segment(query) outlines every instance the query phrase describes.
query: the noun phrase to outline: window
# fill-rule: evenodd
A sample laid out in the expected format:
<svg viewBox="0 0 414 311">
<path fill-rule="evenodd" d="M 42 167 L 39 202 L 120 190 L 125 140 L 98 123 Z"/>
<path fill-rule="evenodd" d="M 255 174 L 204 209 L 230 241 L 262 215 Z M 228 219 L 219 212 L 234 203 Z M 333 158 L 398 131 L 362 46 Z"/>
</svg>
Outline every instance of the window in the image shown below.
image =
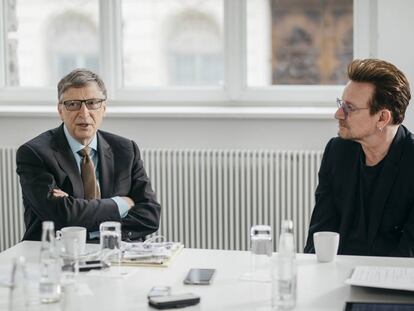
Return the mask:
<svg viewBox="0 0 414 311">
<path fill-rule="evenodd" d="M 98 0 L 40 0 L 22 1 L 13 0 L 5 2 L 9 4 L 7 8 L 6 45 L 6 85 L 16 87 L 54 87 L 61 76 L 78 66 L 89 67 L 93 70 L 98 70 L 98 50 L 99 42 L 98 31 L 99 27 L 98 20 Z"/>
<path fill-rule="evenodd" d="M 192 86 L 221 85 L 223 81 L 223 0 L 209 0 L 201 1 L 197 0 L 181 1 L 151 0 L 131 1 L 122 1 L 123 47 L 123 84 L 128 87 Z"/>
<path fill-rule="evenodd" d="M 273 0 L 267 1 L 247 0 L 247 58 L 248 62 L 247 71 L 248 85 L 253 86 L 286 85 L 345 84 L 347 79 L 345 70 L 346 66 L 353 58 L 353 1 L 347 0 Z"/>
<path fill-rule="evenodd" d="M 168 46 L 167 50 L 168 58 L 168 73 L 170 85 L 181 85 L 185 86 L 202 85 L 223 85 L 223 59 L 221 34 L 222 32 L 218 25 L 206 14 L 194 11 L 187 11 L 175 17 L 170 31 L 168 35 Z"/>
<path fill-rule="evenodd" d="M 49 23 L 47 28 L 48 30 L 47 38 L 51 38 L 49 39 L 46 47 L 49 61 L 49 81 L 57 82 L 65 75 L 75 68 L 87 68 L 95 72 L 99 72 L 98 53 L 99 40 L 97 27 L 91 18 L 87 15 L 74 11 L 64 10 L 64 12 L 53 18 Z"/>
<path fill-rule="evenodd" d="M 338 0 L 133 0 L 112 1 L 98 0 L 33 0 L 29 1 L 9 0 L 0 4 L 0 15 L 5 22 L 0 24 L 0 37 L 6 43 L 0 50 L 0 93 L 12 95 L 15 99 L 33 98 L 52 101 L 55 95 L 51 90 L 61 77 L 76 67 L 86 67 L 101 74 L 107 85 L 110 100 L 119 105 L 229 105 L 289 105 L 316 106 L 330 105 L 346 81 L 345 68 L 354 56 L 368 57 L 370 47 L 367 39 L 375 28 L 371 26 L 369 16 L 373 6 L 364 1 Z M 0 96 L 0 105 L 6 96 Z M 352 46 L 354 41 L 360 44 L 356 47 Z"/>
</svg>

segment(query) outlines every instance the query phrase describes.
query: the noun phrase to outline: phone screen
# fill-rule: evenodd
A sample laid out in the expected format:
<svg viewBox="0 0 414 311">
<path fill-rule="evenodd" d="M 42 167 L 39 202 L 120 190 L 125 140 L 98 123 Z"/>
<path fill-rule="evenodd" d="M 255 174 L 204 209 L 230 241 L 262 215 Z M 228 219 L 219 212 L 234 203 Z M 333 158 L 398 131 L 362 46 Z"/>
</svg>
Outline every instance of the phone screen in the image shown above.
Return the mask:
<svg viewBox="0 0 414 311">
<path fill-rule="evenodd" d="M 184 281 L 185 284 L 206 285 L 210 284 L 210 282 L 215 272 L 215 269 L 199 269 L 194 268 L 190 269 Z"/>
<path fill-rule="evenodd" d="M 397 311 L 395 310 L 402 311 L 409 311 L 413 310 L 414 306 L 414 304 L 408 303 L 386 303 L 366 302 L 346 302 L 346 304 L 345 311 Z"/>
</svg>

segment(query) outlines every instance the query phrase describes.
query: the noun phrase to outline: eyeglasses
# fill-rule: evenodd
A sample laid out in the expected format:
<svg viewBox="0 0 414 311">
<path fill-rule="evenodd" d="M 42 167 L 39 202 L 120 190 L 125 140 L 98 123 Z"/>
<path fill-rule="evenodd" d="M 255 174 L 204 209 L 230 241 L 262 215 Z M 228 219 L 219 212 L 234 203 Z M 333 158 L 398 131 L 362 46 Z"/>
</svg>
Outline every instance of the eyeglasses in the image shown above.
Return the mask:
<svg viewBox="0 0 414 311">
<path fill-rule="evenodd" d="M 352 112 L 365 109 L 370 109 L 369 107 L 359 108 L 354 107 L 349 104 L 345 101 L 341 99 L 337 98 L 336 101 L 336 105 L 337 103 L 338 108 L 342 108 L 343 112 L 344 110 L 345 117 L 349 117 L 347 116 Z"/>
<path fill-rule="evenodd" d="M 103 99 L 95 98 L 94 99 L 78 100 L 67 100 L 62 103 L 68 111 L 77 111 L 81 109 L 83 103 L 84 103 L 88 110 L 96 110 L 101 108 L 102 106 L 102 102 L 103 102 L 107 99 Z"/>
</svg>

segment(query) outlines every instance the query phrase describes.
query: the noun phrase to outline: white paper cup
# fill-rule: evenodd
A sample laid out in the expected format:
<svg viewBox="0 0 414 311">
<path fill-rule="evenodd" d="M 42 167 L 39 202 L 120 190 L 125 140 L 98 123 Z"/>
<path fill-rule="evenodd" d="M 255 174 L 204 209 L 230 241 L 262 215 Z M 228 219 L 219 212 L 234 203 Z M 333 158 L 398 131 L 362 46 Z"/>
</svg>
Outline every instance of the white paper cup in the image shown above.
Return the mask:
<svg viewBox="0 0 414 311">
<path fill-rule="evenodd" d="M 336 256 L 338 251 L 339 241 L 339 233 L 335 232 L 323 231 L 321 232 L 316 232 L 313 234 L 313 238 L 316 255 L 319 262 L 330 262 L 334 260 Z"/>
<path fill-rule="evenodd" d="M 57 239 L 61 240 L 65 250 L 65 253 L 69 255 L 74 255 L 78 256 L 84 254 L 86 242 L 86 228 L 82 227 L 72 226 L 70 227 L 65 227 L 60 230 L 56 232 Z"/>
</svg>

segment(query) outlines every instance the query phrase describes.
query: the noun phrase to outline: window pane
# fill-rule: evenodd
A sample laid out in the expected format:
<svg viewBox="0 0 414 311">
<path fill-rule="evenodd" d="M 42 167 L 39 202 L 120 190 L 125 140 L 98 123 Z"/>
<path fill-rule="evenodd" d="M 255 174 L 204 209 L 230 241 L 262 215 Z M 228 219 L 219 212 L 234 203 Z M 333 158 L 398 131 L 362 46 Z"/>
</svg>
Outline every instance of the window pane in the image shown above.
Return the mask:
<svg viewBox="0 0 414 311">
<path fill-rule="evenodd" d="M 7 85 L 12 86 L 39 87 L 55 87 L 58 80 L 70 71 L 77 67 L 85 67 L 94 71 L 98 71 L 99 35 L 99 15 L 98 0 L 10 0 L 8 8 L 7 43 Z"/>
<path fill-rule="evenodd" d="M 182 1 L 160 0 L 123 0 L 122 5 L 123 31 L 123 63 L 124 85 L 128 87 L 196 86 L 218 86 L 223 84 L 223 0 L 190 0 Z"/>
<path fill-rule="evenodd" d="M 353 0 L 247 0 L 247 78 L 249 86 L 266 86 L 280 84 L 288 85 L 297 84 L 303 85 L 326 84 L 344 84 L 346 80 L 346 65 L 353 59 Z"/>
</svg>

